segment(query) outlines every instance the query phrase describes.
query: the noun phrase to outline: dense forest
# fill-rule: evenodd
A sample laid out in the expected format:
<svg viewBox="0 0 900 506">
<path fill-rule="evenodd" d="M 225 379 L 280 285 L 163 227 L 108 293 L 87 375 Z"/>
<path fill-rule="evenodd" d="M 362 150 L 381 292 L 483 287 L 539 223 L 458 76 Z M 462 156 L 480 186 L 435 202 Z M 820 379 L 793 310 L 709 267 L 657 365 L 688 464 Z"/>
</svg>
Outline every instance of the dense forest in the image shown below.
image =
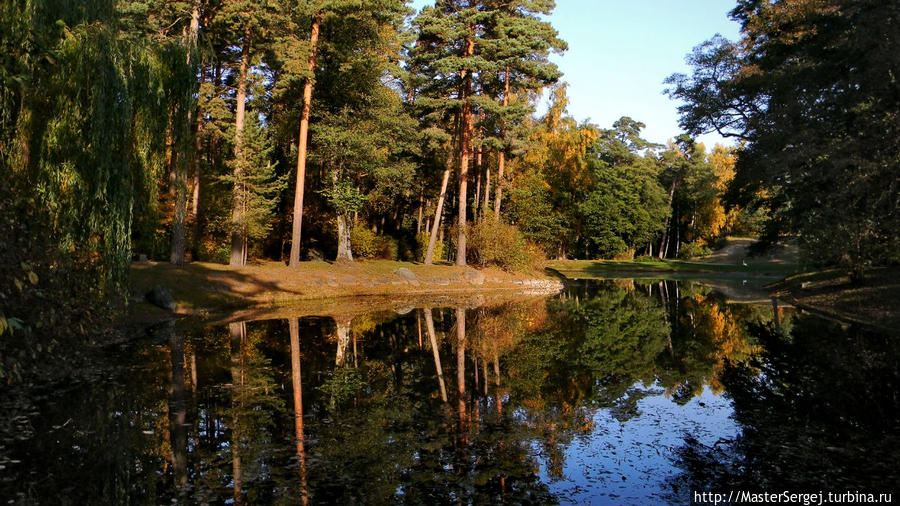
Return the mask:
<svg viewBox="0 0 900 506">
<path fill-rule="evenodd" d="M 642 122 L 625 116 L 608 127 L 578 122 L 567 114 L 566 85 L 549 56 L 567 48 L 547 19 L 554 0 L 440 0 L 416 14 L 401 0 L 186 0 L 97 0 L 86 2 L 10 0 L 0 6 L 0 266 L 4 327 L 25 327 L 39 323 L 74 327 L 124 298 L 130 261 L 143 256 L 180 265 L 191 260 L 245 265 L 250 259 L 280 260 L 294 267 L 300 260 L 372 258 L 529 268 L 548 258 L 689 257 L 704 253 L 726 234 L 761 235 L 769 244 L 789 235 L 798 239 L 809 263 L 849 267 L 858 277 L 869 266 L 898 262 L 900 229 L 898 178 L 900 90 L 900 32 L 894 3 L 871 0 L 740 0 L 730 15 L 742 25 L 740 41 L 712 38 L 687 57 L 694 73 L 669 77 L 666 92 L 681 103 L 682 135 L 662 147 L 641 138 Z M 740 140 L 736 147 L 705 147 L 693 139 L 709 130 Z M 543 97 L 550 97 L 545 114 L 534 112 Z"/>
</svg>

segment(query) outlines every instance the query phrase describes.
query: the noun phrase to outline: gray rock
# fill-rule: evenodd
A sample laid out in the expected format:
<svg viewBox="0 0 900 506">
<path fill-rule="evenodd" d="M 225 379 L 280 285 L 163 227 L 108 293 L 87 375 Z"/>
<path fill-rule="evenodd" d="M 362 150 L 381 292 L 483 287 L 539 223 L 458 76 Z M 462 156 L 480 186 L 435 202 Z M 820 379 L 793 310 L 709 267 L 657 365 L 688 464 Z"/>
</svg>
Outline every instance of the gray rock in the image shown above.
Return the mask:
<svg viewBox="0 0 900 506">
<path fill-rule="evenodd" d="M 393 271 L 393 273 L 404 279 L 409 280 L 418 280 L 417 275 L 407 268 L 403 267 L 404 268 L 399 268 Z"/>
<path fill-rule="evenodd" d="M 432 279 L 432 283 L 442 286 L 446 286 L 450 284 L 450 282 L 448 279 L 441 277 L 436 277 Z"/>
<path fill-rule="evenodd" d="M 471 269 L 464 272 L 463 276 L 468 283 L 476 285 L 483 285 L 485 282 L 485 276 L 482 272 L 472 269 Z"/>
<path fill-rule="evenodd" d="M 148 258 L 146 254 L 139 254 L 138 259 L 138 261 L 144 263 L 148 261 Z"/>
<path fill-rule="evenodd" d="M 175 311 L 176 307 L 176 304 L 172 295 L 169 289 L 162 285 L 155 285 L 152 289 L 145 294 L 145 298 L 149 303 L 170 311 Z"/>
<path fill-rule="evenodd" d="M 306 259 L 309 261 L 325 261 L 325 257 L 322 252 L 314 248 L 310 248 L 306 253 Z"/>
</svg>

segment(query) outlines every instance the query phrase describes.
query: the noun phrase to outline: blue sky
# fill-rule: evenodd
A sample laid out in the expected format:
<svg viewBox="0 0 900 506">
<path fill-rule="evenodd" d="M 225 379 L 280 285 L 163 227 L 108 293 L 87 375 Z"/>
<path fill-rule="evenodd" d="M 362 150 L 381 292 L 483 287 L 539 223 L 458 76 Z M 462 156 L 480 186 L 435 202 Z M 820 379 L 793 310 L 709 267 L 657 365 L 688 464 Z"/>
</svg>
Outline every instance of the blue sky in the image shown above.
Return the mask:
<svg viewBox="0 0 900 506">
<path fill-rule="evenodd" d="M 740 26 L 728 18 L 727 13 L 735 4 L 727 0 L 557 0 L 557 7 L 549 19 L 570 47 L 564 55 L 551 57 L 564 73 L 563 80 L 568 83 L 569 113 L 579 121 L 589 120 L 601 127 L 610 127 L 614 121 L 623 116 L 629 116 L 646 124 L 643 137 L 662 144 L 681 133 L 677 123 L 677 103 L 662 94 L 664 78 L 675 72 L 690 73 L 683 59 L 697 45 L 718 33 L 731 39 L 737 39 Z M 700 138 L 709 147 L 722 140 L 716 135 L 705 135 Z M 413 0 L 412 6 L 418 10 L 424 5 L 433 4 L 433 0 Z"/>
</svg>

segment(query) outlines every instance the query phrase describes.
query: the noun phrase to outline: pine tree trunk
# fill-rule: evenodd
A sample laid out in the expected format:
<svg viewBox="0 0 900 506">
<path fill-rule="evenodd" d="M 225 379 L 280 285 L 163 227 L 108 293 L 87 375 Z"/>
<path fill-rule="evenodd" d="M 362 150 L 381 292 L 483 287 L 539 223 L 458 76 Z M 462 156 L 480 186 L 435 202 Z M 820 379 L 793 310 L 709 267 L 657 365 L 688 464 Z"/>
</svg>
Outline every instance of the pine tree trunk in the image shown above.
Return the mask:
<svg viewBox="0 0 900 506">
<path fill-rule="evenodd" d="M 471 127 L 472 129 L 471 106 L 468 99 L 471 91 L 471 76 L 469 72 L 464 70 L 461 96 L 463 100 L 463 106 L 460 124 L 460 159 L 459 182 L 457 251 L 456 266 L 466 266 L 467 188 Z M 465 58 L 474 55 L 474 40 L 467 39 L 466 43 Z"/>
<path fill-rule="evenodd" d="M 419 204 L 418 208 L 417 225 L 417 230 L 416 232 L 418 236 L 422 230 L 424 207 L 424 187 L 420 188 Z"/>
<path fill-rule="evenodd" d="M 242 148 L 242 138 L 245 120 L 246 92 L 249 67 L 251 40 L 251 29 L 249 23 L 245 28 L 238 78 L 235 129 L 235 159 L 240 160 Z M 245 266 L 245 233 L 243 229 L 244 214 L 243 210 L 244 204 L 243 186 L 241 182 L 243 175 L 239 164 L 236 163 L 234 175 L 235 179 L 234 198 L 232 216 L 232 236 L 230 266 Z"/>
<path fill-rule="evenodd" d="M 489 202 L 491 177 L 491 173 L 490 166 L 486 164 L 485 167 L 485 183 L 483 207 L 483 214 L 488 212 L 489 208 Z"/>
<path fill-rule="evenodd" d="M 189 152 L 194 143 L 181 141 L 178 144 L 186 148 L 180 160 L 176 161 L 175 150 L 173 145 L 172 169 L 175 173 L 174 183 L 175 199 L 175 207 L 173 225 L 173 236 L 171 248 L 170 263 L 177 265 L 183 265 L 185 259 L 186 241 L 185 223 L 187 212 L 187 171 L 188 165 L 186 157 L 193 161 L 193 157 Z M 191 66 L 191 58 L 196 48 L 199 33 L 200 1 L 194 0 L 193 5 L 191 21 L 189 29 L 185 34 L 185 43 L 188 47 L 186 63 Z M 193 108 L 187 107 L 184 112 L 187 116 L 187 124 L 192 135 L 197 136 L 193 124 Z"/>
<path fill-rule="evenodd" d="M 495 191 L 495 198 L 494 211 L 495 217 L 498 221 L 500 217 L 500 208 L 501 204 L 503 183 L 505 174 L 505 149 L 501 148 L 498 154 L 498 179 Z M 505 70 L 505 77 L 503 103 L 505 109 L 508 105 L 509 89 L 510 69 L 508 65 Z"/>
<path fill-rule="evenodd" d="M 292 240 L 289 263 L 290 267 L 295 268 L 299 265 L 305 179 L 309 122 L 317 48 L 319 35 L 319 27 L 322 15 L 317 13 L 313 21 L 310 34 L 310 50 L 308 64 L 308 76 L 305 84 L 299 136 L 298 141 L 298 155 L 296 181 L 296 187 L 293 211 Z"/>
<path fill-rule="evenodd" d="M 452 164 L 452 155 L 448 154 L 446 166 L 443 175 L 441 189 L 435 213 L 435 217 L 431 226 L 429 242 L 424 261 L 427 266 L 433 264 L 433 255 L 435 246 L 437 239 L 437 235 L 441 222 L 441 217 L 449 180 Z"/>
<path fill-rule="evenodd" d="M 191 247 L 193 262 L 198 259 L 200 244 L 200 236 L 201 230 L 199 218 L 200 200 L 201 170 L 202 136 L 202 125 L 198 120 L 195 135 L 195 151 L 192 159 L 193 171 L 193 183 L 191 216 L 192 230 L 192 243 Z"/>
<path fill-rule="evenodd" d="M 481 191 L 482 178 L 482 174 L 480 160 L 480 156 L 476 154 L 476 189 L 474 201 L 473 206 L 473 221 L 478 222 L 479 207 Z"/>
</svg>

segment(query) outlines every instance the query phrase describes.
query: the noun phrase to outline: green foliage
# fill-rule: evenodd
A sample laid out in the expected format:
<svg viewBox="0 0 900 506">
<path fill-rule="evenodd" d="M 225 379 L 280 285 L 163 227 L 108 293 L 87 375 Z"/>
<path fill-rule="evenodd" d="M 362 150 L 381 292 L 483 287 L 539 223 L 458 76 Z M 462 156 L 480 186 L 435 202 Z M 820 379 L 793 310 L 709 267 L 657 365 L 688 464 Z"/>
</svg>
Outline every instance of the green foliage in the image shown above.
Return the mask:
<svg viewBox="0 0 900 506">
<path fill-rule="evenodd" d="M 684 243 L 680 245 L 677 258 L 686 260 L 710 255 L 713 252 L 710 248 L 698 245 L 692 242 L 693 243 Z"/>
<path fill-rule="evenodd" d="M 356 224 L 351 228 L 350 239 L 352 251 L 356 257 L 369 259 L 374 258 L 379 253 L 380 240 L 378 235 L 367 227 Z"/>
<path fill-rule="evenodd" d="M 397 240 L 391 237 L 377 234 L 361 223 L 357 223 L 351 228 L 350 237 L 351 249 L 354 255 L 359 258 L 374 259 L 397 260 L 399 256 L 399 244 Z"/>
<path fill-rule="evenodd" d="M 345 402 L 351 398 L 359 391 L 365 388 L 367 385 L 366 381 L 359 369 L 351 368 L 337 368 L 320 385 L 316 387 L 319 391 L 333 399 L 335 403 L 340 404 Z"/>
<path fill-rule="evenodd" d="M 251 112 L 247 116 L 240 153 L 230 164 L 234 169 L 232 173 L 220 176 L 220 180 L 235 188 L 233 197 L 236 201 L 234 205 L 241 209 L 238 222 L 232 222 L 231 226 L 240 230 L 242 236 L 252 239 L 258 239 L 266 236 L 271 229 L 271 223 L 278 197 L 285 186 L 285 178 L 276 178 L 274 165 L 271 160 L 272 147 L 265 131 L 261 126 L 258 117 Z"/>
</svg>

